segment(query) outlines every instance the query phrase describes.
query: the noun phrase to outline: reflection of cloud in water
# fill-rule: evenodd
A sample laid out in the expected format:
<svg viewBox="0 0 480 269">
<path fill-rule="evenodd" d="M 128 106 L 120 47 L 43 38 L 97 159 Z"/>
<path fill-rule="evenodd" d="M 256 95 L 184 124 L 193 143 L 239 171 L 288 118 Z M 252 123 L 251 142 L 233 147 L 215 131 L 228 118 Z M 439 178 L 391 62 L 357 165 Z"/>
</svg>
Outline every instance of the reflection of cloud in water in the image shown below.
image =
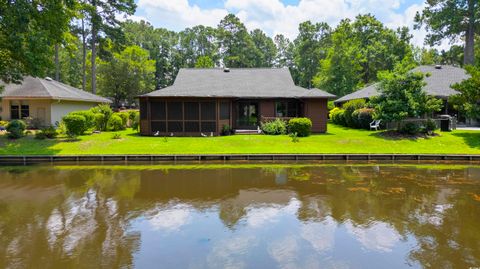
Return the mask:
<svg viewBox="0 0 480 269">
<path fill-rule="evenodd" d="M 253 236 L 237 236 L 239 237 L 227 238 L 220 241 L 212 247 L 212 251 L 207 257 L 207 263 L 209 268 L 246 268 L 245 260 L 245 256 L 249 250 L 253 247 L 258 243 L 257 239 Z"/>
<path fill-rule="evenodd" d="M 273 259 L 277 262 L 280 268 L 300 268 L 296 264 L 296 260 L 299 251 L 299 247 L 296 238 L 292 236 L 288 236 L 284 238 L 274 241 L 268 245 L 268 252 Z"/>
<path fill-rule="evenodd" d="M 383 222 L 376 222 L 372 223 L 369 227 L 355 226 L 350 222 L 347 222 L 345 226 L 348 232 L 355 236 L 355 237 L 366 249 L 382 252 L 391 252 L 394 246 L 401 238 L 400 234 L 389 225 Z"/>
<path fill-rule="evenodd" d="M 269 223 L 278 221 L 279 217 L 283 215 L 293 215 L 297 212 L 301 205 L 301 202 L 294 198 L 292 198 L 287 205 L 282 207 L 280 206 L 267 206 L 261 207 L 247 208 L 247 212 L 246 220 L 248 225 L 252 227 L 257 228 Z"/>
<path fill-rule="evenodd" d="M 300 234 L 302 238 L 310 243 L 315 250 L 319 253 L 323 252 L 332 248 L 334 244 L 334 235 L 336 228 L 336 223 L 330 216 L 321 222 L 315 222 L 304 224 L 300 229 Z"/>
<path fill-rule="evenodd" d="M 183 226 L 189 223 L 191 219 L 191 213 L 192 209 L 191 206 L 184 204 L 179 204 L 166 208 L 158 208 L 153 210 L 148 214 L 152 217 L 148 217 L 148 221 L 154 230 L 172 230 L 170 231 L 179 230 Z"/>
</svg>

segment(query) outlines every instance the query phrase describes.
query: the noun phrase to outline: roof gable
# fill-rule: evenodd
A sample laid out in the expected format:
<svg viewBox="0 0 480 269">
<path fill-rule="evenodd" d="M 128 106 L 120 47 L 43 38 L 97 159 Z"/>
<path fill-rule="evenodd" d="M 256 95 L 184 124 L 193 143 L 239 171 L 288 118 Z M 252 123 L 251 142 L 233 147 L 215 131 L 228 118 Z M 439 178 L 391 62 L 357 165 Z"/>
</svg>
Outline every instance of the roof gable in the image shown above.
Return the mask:
<svg viewBox="0 0 480 269">
<path fill-rule="evenodd" d="M 172 86 L 149 93 L 143 96 L 162 97 L 224 97 L 247 98 L 326 98 L 335 96 L 317 89 L 307 89 L 296 86 L 295 85 L 288 69 L 284 68 L 233 68 L 226 72 L 222 69 L 218 68 L 213 68 L 209 69 L 180 69 L 176 79 Z"/>
<path fill-rule="evenodd" d="M 12 83 L 8 84 L 1 84 L 5 86 L 4 90 L 0 95 L 3 98 L 32 98 L 62 100 L 80 101 L 100 103 L 112 103 L 109 99 L 84 91 L 51 79 L 43 79 L 35 77 L 26 76 L 20 84 L 16 84 Z"/>
<path fill-rule="evenodd" d="M 424 78 L 426 84 L 424 87 L 425 92 L 429 95 L 442 98 L 446 98 L 453 95 L 458 94 L 458 92 L 452 89 L 451 85 L 458 83 L 470 77 L 464 69 L 448 65 L 444 65 L 439 69 L 434 66 L 425 65 L 416 67 L 411 71 L 416 72 L 421 72 L 429 75 Z M 335 100 L 335 103 L 345 102 L 351 100 L 368 98 L 379 95 L 377 88 L 379 83 L 375 83 L 352 93 Z"/>
</svg>

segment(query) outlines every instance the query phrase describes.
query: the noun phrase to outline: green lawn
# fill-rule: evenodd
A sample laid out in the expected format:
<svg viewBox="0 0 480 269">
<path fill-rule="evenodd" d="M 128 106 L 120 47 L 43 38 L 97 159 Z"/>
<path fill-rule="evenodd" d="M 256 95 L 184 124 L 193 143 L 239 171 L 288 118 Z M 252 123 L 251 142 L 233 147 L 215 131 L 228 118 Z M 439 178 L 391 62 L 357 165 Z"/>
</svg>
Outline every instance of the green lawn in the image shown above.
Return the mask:
<svg viewBox="0 0 480 269">
<path fill-rule="evenodd" d="M 0 135 L 0 155 L 48 155 L 57 154 L 61 155 L 76 154 L 182 154 L 199 153 L 204 154 L 227 153 L 438 153 L 461 154 L 480 154 L 480 132 L 470 131 L 456 131 L 449 133 L 442 133 L 438 136 L 427 139 L 389 139 L 379 136 L 377 132 L 351 129 L 329 124 L 327 134 L 315 135 L 305 138 L 300 138 L 300 142 L 296 143 L 291 142 L 291 138 L 287 136 L 249 135 L 238 135 L 223 137 L 142 137 L 130 130 L 120 132 L 123 138 L 119 140 L 112 139 L 112 133 L 106 133 L 81 136 L 78 141 L 68 142 L 61 138 L 54 140 L 37 140 L 31 135 L 15 141 L 7 139 L 5 135 Z"/>
</svg>

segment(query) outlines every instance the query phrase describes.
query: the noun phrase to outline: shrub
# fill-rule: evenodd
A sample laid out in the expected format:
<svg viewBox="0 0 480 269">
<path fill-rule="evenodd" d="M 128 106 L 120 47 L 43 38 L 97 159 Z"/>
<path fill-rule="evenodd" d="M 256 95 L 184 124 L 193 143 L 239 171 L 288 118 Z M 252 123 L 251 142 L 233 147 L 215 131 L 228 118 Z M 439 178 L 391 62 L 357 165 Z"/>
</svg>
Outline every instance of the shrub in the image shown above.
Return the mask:
<svg viewBox="0 0 480 269">
<path fill-rule="evenodd" d="M 43 140 L 46 139 L 46 136 L 44 132 L 40 131 L 39 131 L 35 133 L 35 139 Z"/>
<path fill-rule="evenodd" d="M 310 119 L 306 118 L 292 118 L 294 119 L 290 119 L 288 123 L 288 127 L 289 133 L 297 133 L 298 138 L 299 137 L 305 137 L 310 135 L 311 134 L 312 122 Z"/>
<path fill-rule="evenodd" d="M 36 130 L 40 129 L 45 125 L 43 120 L 39 118 L 36 118 L 28 117 L 24 119 L 27 126 L 27 128 L 32 129 L 36 129 Z"/>
<path fill-rule="evenodd" d="M 300 142 L 299 141 L 299 139 L 297 133 L 295 132 L 296 133 L 292 133 L 288 136 L 290 136 L 292 140 L 290 140 L 294 143 Z"/>
<path fill-rule="evenodd" d="M 438 129 L 436 122 L 432 119 L 428 119 L 424 124 L 425 131 L 429 134 L 431 134 L 437 129 Z"/>
<path fill-rule="evenodd" d="M 88 126 L 85 117 L 81 115 L 75 114 L 68 114 L 62 118 L 63 123 L 64 122 L 66 130 L 66 134 L 71 137 L 76 137 L 74 136 L 82 135 L 87 129 L 88 131 Z"/>
<path fill-rule="evenodd" d="M 107 126 L 107 130 L 110 131 L 115 131 L 124 130 L 125 128 L 123 124 L 122 118 L 118 115 L 117 114 L 113 114 L 108 121 Z"/>
<path fill-rule="evenodd" d="M 329 116 L 333 123 L 340 125 L 345 125 L 345 120 L 344 113 L 345 115 L 345 110 L 337 107 L 337 108 L 332 109 Z"/>
<path fill-rule="evenodd" d="M 400 131 L 403 133 L 411 135 L 415 135 L 419 133 L 420 132 L 420 128 L 416 123 L 412 122 L 407 122 L 401 129 Z"/>
<path fill-rule="evenodd" d="M 82 111 L 75 111 L 68 114 L 75 115 L 79 115 L 84 117 L 86 121 L 86 124 L 88 129 L 92 129 L 96 127 L 95 118 L 95 114 L 90 110 L 86 110 Z"/>
<path fill-rule="evenodd" d="M 105 105 L 99 105 L 95 107 L 94 107 L 90 110 L 95 114 L 102 114 L 103 116 L 104 117 L 99 117 L 95 116 L 96 128 L 100 131 L 106 131 L 108 122 L 113 113 L 113 112 L 109 105 L 103 104 Z M 98 123 L 97 120 L 102 120 Z"/>
<path fill-rule="evenodd" d="M 1 121 L 0 119 L 0 127 L 5 127 L 9 124 L 8 123 L 7 121 Z"/>
<path fill-rule="evenodd" d="M 274 121 L 270 121 L 264 122 L 261 123 L 261 129 L 265 134 L 270 135 L 275 135 L 286 134 L 287 132 L 287 126 L 286 122 L 280 119 L 275 119 Z"/>
<path fill-rule="evenodd" d="M 230 125 L 226 124 L 224 124 L 223 126 L 222 124 L 222 129 L 221 133 L 224 137 L 225 136 L 231 135 L 232 131 L 232 129 Z"/>
<path fill-rule="evenodd" d="M 352 116 L 354 119 L 356 129 L 357 128 L 368 129 L 366 130 L 370 129 L 370 123 L 374 120 L 373 116 L 374 112 L 374 109 L 368 108 L 363 108 L 355 110 Z"/>
<path fill-rule="evenodd" d="M 21 120 L 11 120 L 6 127 L 7 132 L 8 132 L 7 136 L 12 139 L 17 139 L 23 137 L 26 127 L 26 123 Z"/>
<path fill-rule="evenodd" d="M 95 113 L 94 116 L 95 127 L 94 128 L 95 130 L 102 131 L 106 130 L 106 126 L 107 122 L 106 123 L 104 114 L 99 113 Z"/>
<path fill-rule="evenodd" d="M 335 106 L 334 101 L 328 101 L 327 106 L 327 108 L 329 111 L 335 108 Z"/>
<path fill-rule="evenodd" d="M 114 113 L 114 115 L 118 115 L 122 120 L 122 123 L 124 127 L 124 129 L 128 127 L 129 115 L 129 113 L 127 112 L 117 112 L 119 113 Z"/>
<path fill-rule="evenodd" d="M 38 139 L 47 139 L 45 138 L 52 139 L 58 136 L 56 129 L 52 126 L 49 126 L 49 127 L 44 128 L 39 131 L 35 133 L 35 138 Z"/>
<path fill-rule="evenodd" d="M 135 119 L 135 117 L 138 113 L 139 115 L 139 110 L 130 110 L 128 111 L 129 117 L 129 119 L 132 123 Z"/>
<path fill-rule="evenodd" d="M 113 133 L 111 137 L 113 139 L 121 139 L 121 134 L 119 133 Z"/>
<path fill-rule="evenodd" d="M 345 111 L 344 115 L 345 121 L 345 125 L 349 127 L 355 127 L 356 121 L 353 116 L 353 112 L 358 109 L 363 108 L 366 106 L 366 101 L 363 99 L 357 99 L 346 102 L 342 107 Z"/>
<path fill-rule="evenodd" d="M 131 120 L 131 127 L 133 130 L 137 130 L 137 131 L 139 130 L 140 122 L 140 113 L 137 111 L 135 111 L 135 116 L 133 120 Z"/>
</svg>

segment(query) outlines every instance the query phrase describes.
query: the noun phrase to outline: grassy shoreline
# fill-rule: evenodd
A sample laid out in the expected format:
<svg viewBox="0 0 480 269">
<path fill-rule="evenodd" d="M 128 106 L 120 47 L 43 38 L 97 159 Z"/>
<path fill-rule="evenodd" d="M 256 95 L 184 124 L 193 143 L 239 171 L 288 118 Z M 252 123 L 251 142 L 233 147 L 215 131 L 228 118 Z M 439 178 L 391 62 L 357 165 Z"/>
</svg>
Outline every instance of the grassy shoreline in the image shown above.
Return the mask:
<svg viewBox="0 0 480 269">
<path fill-rule="evenodd" d="M 111 132 L 81 136 L 78 141 L 70 142 L 62 138 L 51 140 L 37 140 L 31 135 L 18 140 L 10 140 L 4 135 L 0 135 L 0 155 L 78 155 L 101 154 L 196 154 L 249 153 L 254 154 L 267 153 L 360 153 L 449 154 L 480 154 L 480 132 L 470 131 L 455 131 L 448 133 L 441 133 L 437 136 L 426 139 L 396 139 L 379 136 L 378 132 L 350 129 L 331 124 L 329 124 L 327 133 L 300 138 L 300 142 L 294 144 L 289 136 L 240 135 L 221 137 L 143 137 L 130 130 L 120 131 L 122 139 L 112 139 Z"/>
</svg>

